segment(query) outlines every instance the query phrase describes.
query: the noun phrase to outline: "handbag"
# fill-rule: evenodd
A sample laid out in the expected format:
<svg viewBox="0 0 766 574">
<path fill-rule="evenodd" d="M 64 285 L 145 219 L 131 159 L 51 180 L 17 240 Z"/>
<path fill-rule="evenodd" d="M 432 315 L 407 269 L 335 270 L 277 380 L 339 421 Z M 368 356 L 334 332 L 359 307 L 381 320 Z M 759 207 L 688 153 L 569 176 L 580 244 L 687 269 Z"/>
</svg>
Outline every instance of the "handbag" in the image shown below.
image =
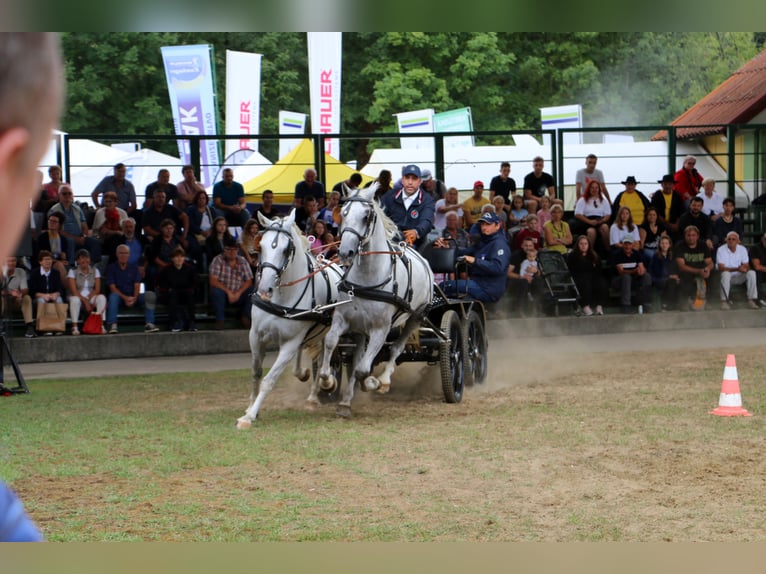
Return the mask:
<svg viewBox="0 0 766 574">
<path fill-rule="evenodd" d="M 96 312 L 91 312 L 85 321 L 83 325 L 82 332 L 84 334 L 102 334 L 103 319 L 101 314 Z"/>
<path fill-rule="evenodd" d="M 47 302 L 38 305 L 37 312 L 36 327 L 37 331 L 44 332 L 64 332 L 68 305 L 67 303 L 61 303 Z"/>
</svg>

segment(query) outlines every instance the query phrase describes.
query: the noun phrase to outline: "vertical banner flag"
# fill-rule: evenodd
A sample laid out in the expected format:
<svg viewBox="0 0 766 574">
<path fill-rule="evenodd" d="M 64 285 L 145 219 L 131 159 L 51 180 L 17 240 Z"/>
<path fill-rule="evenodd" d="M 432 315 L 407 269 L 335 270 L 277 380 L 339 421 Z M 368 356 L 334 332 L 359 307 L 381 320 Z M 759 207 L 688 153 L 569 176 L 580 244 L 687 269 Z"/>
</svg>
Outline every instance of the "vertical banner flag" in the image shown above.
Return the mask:
<svg viewBox="0 0 766 574">
<path fill-rule="evenodd" d="M 305 134 L 306 118 L 306 114 L 280 110 L 279 113 L 279 133 L 283 135 L 292 134 Z M 291 138 L 287 139 L 280 139 L 279 148 L 279 157 L 280 159 L 287 155 L 291 150 L 299 144 L 301 140 L 297 138 Z"/>
<path fill-rule="evenodd" d="M 395 114 L 397 118 L 399 132 L 403 134 L 416 133 L 425 133 L 432 134 L 434 131 L 434 109 L 423 109 L 408 112 L 404 112 Z M 433 150 L 433 137 L 422 138 L 406 137 L 400 139 L 400 147 L 403 149 L 422 149 Z"/>
<path fill-rule="evenodd" d="M 458 109 L 434 114 L 434 132 L 473 132 L 471 109 L 470 106 Z M 473 135 L 469 135 L 463 136 L 452 136 L 444 138 L 444 148 L 453 148 L 472 147 L 474 143 Z"/>
<path fill-rule="evenodd" d="M 161 47 L 176 135 L 217 135 L 217 125 L 213 73 L 211 62 L 212 45 L 190 45 L 182 46 Z M 220 162 L 219 157 L 218 141 L 214 139 L 201 141 L 201 182 L 206 186 L 211 185 Z M 178 140 L 180 157 L 184 164 L 190 163 L 190 143 L 186 140 Z"/>
<path fill-rule="evenodd" d="M 240 134 L 240 139 L 226 139 L 226 157 L 243 148 L 258 151 L 258 140 L 248 136 L 259 133 L 261 66 L 262 54 L 250 53 L 226 50 L 226 135 Z"/>
<path fill-rule="evenodd" d="M 340 133 L 341 75 L 341 58 L 342 32 L 307 32 L 311 122 L 312 133 L 316 134 L 325 133 Z M 325 152 L 336 159 L 340 159 L 338 138 L 325 139 Z"/>
<path fill-rule="evenodd" d="M 553 129 L 557 131 L 562 128 L 578 128 L 582 127 L 582 110 L 580 105 L 563 106 L 540 108 L 542 129 Z M 564 138 L 564 144 L 582 144 L 582 132 L 576 132 L 574 133 L 565 133 Z M 544 145 L 549 145 L 546 140 L 549 140 L 547 133 L 544 137 Z"/>
</svg>

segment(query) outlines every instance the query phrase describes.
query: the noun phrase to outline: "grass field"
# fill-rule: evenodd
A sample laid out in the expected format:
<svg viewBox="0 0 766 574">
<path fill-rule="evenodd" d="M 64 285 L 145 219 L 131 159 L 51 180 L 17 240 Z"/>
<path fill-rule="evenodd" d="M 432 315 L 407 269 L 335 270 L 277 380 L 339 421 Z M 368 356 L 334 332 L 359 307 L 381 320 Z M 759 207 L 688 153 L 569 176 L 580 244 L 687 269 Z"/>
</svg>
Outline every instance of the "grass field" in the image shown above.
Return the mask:
<svg viewBox="0 0 766 574">
<path fill-rule="evenodd" d="M 751 541 L 764 539 L 765 464 L 762 452 L 766 406 L 766 358 L 759 347 L 738 350 L 736 357 L 745 408 L 756 416 L 727 419 L 707 414 L 717 405 L 726 353 L 711 350 L 644 353 L 591 353 L 576 360 L 530 364 L 495 345 L 488 384 L 467 390 L 461 405 L 444 404 L 434 368 L 403 364 L 387 397 L 358 392 L 351 421 L 336 419 L 332 405 L 313 412 L 303 410 L 306 386 L 286 376 L 269 398 L 251 431 L 235 431 L 234 422 L 247 406 L 249 372 L 235 371 L 31 382 L 32 394 L 0 398 L 0 412 L 6 431 L 0 438 L 0 476 L 13 485 L 49 541 L 77 541 Z"/>
</svg>

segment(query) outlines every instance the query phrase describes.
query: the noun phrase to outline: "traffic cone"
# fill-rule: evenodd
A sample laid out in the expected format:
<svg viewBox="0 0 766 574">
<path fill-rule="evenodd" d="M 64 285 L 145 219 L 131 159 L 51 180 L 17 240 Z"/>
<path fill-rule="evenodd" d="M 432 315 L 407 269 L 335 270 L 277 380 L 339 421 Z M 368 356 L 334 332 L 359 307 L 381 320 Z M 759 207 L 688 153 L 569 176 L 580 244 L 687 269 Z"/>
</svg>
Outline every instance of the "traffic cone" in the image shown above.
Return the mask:
<svg viewBox="0 0 766 574">
<path fill-rule="evenodd" d="M 742 402 L 738 377 L 736 367 L 735 356 L 730 353 L 727 357 L 723 375 L 722 387 L 719 400 L 719 406 L 709 413 L 720 416 L 753 416 L 749 412 L 742 407 Z"/>
</svg>

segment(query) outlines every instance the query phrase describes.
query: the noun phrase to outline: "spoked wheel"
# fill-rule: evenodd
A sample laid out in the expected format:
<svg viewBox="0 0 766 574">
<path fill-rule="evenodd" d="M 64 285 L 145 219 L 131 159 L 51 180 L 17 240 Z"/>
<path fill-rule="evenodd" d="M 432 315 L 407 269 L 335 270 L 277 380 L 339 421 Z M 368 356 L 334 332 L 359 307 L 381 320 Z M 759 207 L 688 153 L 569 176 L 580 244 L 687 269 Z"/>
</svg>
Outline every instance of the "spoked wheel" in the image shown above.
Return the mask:
<svg viewBox="0 0 766 574">
<path fill-rule="evenodd" d="M 476 311 L 472 310 L 468 312 L 464 326 L 464 339 L 466 351 L 465 350 L 466 357 L 465 361 L 466 367 L 465 384 L 469 386 L 476 384 L 482 384 L 485 382 L 487 373 L 487 351 L 488 345 L 483 324 L 479 315 Z"/>
<path fill-rule="evenodd" d="M 321 404 L 329 404 L 336 403 L 340 400 L 344 365 L 340 353 L 336 351 L 331 358 L 330 365 L 331 371 L 337 382 L 335 390 L 328 392 L 320 388 L 317 395 L 318 399 Z M 318 361 L 312 362 L 312 374 L 315 379 L 318 374 Z"/>
<path fill-rule="evenodd" d="M 450 340 L 440 343 L 439 352 L 442 387 L 446 401 L 450 403 L 457 403 L 461 402 L 464 386 L 465 364 L 465 353 L 463 331 L 459 316 L 455 311 L 450 309 L 445 312 L 441 321 L 441 330 Z"/>
</svg>

